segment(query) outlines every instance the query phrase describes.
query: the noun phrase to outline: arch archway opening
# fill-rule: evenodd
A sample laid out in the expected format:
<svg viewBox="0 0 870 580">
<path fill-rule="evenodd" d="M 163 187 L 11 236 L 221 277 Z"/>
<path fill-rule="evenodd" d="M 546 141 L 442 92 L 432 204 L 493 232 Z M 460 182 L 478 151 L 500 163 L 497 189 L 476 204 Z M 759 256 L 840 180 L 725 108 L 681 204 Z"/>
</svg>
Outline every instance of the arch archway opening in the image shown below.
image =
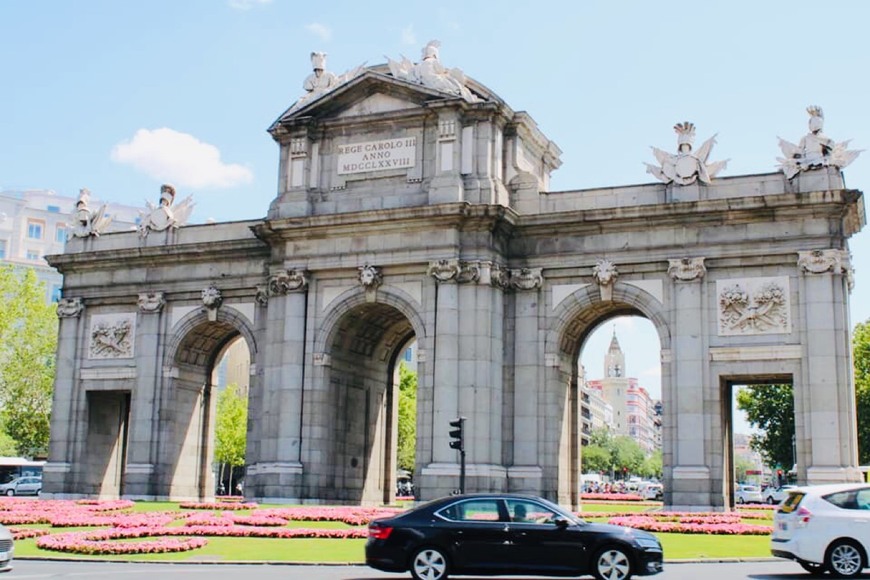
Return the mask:
<svg viewBox="0 0 870 580">
<path fill-rule="evenodd" d="M 637 309 L 625 304 L 608 304 L 601 303 L 576 318 L 570 328 L 576 335 L 574 380 L 579 397 L 578 471 L 580 475 L 576 484 L 581 492 L 644 492 L 645 482 L 661 480 L 663 473 L 663 414 L 661 344 L 655 325 Z"/>
<path fill-rule="evenodd" d="M 796 419 L 793 375 L 788 374 L 732 376 L 720 378 L 724 448 L 723 453 L 724 462 L 722 488 L 725 504 L 732 509 L 742 504 L 755 502 L 776 503 L 781 499 L 775 490 L 783 485 L 796 483 L 798 479 L 799 458 L 798 439 L 796 435 Z"/>
<path fill-rule="evenodd" d="M 247 334 L 239 328 L 239 323 L 230 316 L 219 315 L 217 320 L 208 320 L 203 316 L 192 321 L 183 333 L 171 354 L 171 368 L 161 412 L 161 424 L 167 427 L 162 429 L 159 458 L 159 484 L 169 498 L 192 498 L 203 499 L 213 497 L 217 490 L 215 454 L 218 388 L 226 377 L 227 364 L 235 366 L 233 375 L 247 387 L 252 349 Z"/>
<path fill-rule="evenodd" d="M 330 366 L 328 372 L 329 398 L 333 406 L 335 416 L 329 430 L 327 455 L 331 473 L 332 489 L 320 495 L 332 495 L 327 499 L 364 504 L 380 504 L 394 502 L 396 490 L 399 392 L 399 366 L 415 335 L 413 325 L 399 309 L 386 304 L 371 302 L 355 306 L 339 319 L 329 347 Z"/>
</svg>

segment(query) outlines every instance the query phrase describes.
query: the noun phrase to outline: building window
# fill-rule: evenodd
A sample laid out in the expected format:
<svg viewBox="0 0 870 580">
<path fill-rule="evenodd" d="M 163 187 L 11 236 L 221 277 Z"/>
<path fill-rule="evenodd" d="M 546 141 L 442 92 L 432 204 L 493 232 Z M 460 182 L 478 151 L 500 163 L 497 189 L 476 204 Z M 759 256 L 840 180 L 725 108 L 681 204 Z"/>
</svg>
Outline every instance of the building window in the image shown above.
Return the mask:
<svg viewBox="0 0 870 580">
<path fill-rule="evenodd" d="M 61 286 L 57 285 L 53 285 L 52 289 L 51 298 L 51 302 L 59 302 L 62 296 Z"/>
<path fill-rule="evenodd" d="M 40 255 L 38 250 L 27 250 L 26 255 L 26 259 L 29 261 L 39 261 L 40 259 Z"/>
<path fill-rule="evenodd" d="M 4 240 L 0 240 L 0 259 L 6 259 L 6 241 Z"/>
<path fill-rule="evenodd" d="M 60 207 L 58 206 L 52 205 L 48 205 L 47 207 L 47 211 L 51 213 L 60 213 Z"/>
<path fill-rule="evenodd" d="M 67 236 L 67 229 L 63 226 L 57 226 L 56 233 L 55 241 L 59 243 L 65 243 Z"/>
<path fill-rule="evenodd" d="M 31 239 L 43 239 L 43 225 L 41 222 L 29 221 L 28 224 L 27 237 Z"/>
</svg>

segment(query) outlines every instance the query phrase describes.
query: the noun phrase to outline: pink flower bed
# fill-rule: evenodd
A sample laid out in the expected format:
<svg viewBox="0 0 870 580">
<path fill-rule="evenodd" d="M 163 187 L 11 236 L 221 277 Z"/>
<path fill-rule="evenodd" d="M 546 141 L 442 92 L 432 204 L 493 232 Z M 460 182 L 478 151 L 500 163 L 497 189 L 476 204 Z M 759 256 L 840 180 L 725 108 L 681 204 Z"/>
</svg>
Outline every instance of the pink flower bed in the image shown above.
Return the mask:
<svg viewBox="0 0 870 580">
<path fill-rule="evenodd" d="M 619 501 L 628 502 L 643 502 L 644 498 L 639 495 L 630 493 L 581 493 L 581 500 Z"/>
<path fill-rule="evenodd" d="M 237 503 L 217 501 L 219 502 L 183 502 L 179 504 L 179 507 L 183 509 L 210 510 L 246 510 L 258 507 L 256 502 Z"/>
<path fill-rule="evenodd" d="M 93 555 L 109 555 L 176 552 L 187 551 L 205 546 L 208 541 L 204 538 L 176 538 L 172 537 L 138 542 L 114 542 L 109 540 L 150 537 L 168 535 L 166 531 L 174 528 L 138 528 L 125 530 L 115 529 L 66 533 L 39 537 L 36 542 L 37 547 L 48 550 Z"/>
<path fill-rule="evenodd" d="M 745 524 L 741 522 L 739 515 L 725 514 L 699 514 L 662 513 L 624 516 L 610 518 L 608 523 L 656 532 L 708 534 L 725 535 L 769 535 L 772 531 L 772 526 Z"/>
<path fill-rule="evenodd" d="M 9 530 L 12 535 L 14 540 L 20 540 L 43 536 L 50 533 L 48 530 L 42 529 L 22 528 L 10 527 Z"/>
<path fill-rule="evenodd" d="M 372 508 L 352 506 L 328 507 L 304 507 L 281 508 L 258 510 L 251 515 L 278 517 L 286 520 L 305 521 L 338 521 L 353 525 L 366 525 L 372 520 L 384 517 L 392 517 L 404 511 L 398 508 Z"/>
</svg>

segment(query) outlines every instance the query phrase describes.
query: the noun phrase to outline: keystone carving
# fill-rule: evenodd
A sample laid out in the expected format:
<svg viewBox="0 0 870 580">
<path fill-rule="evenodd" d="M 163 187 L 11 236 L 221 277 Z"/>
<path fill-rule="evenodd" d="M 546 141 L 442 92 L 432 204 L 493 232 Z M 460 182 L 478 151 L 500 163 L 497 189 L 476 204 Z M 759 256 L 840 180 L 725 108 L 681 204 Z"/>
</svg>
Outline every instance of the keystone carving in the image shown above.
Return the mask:
<svg viewBox="0 0 870 580">
<path fill-rule="evenodd" d="M 57 305 L 56 312 L 58 318 L 72 318 L 80 316 L 83 310 L 84 306 L 82 298 L 77 297 L 75 298 L 61 298 Z"/>
<path fill-rule="evenodd" d="M 707 271 L 704 262 L 706 258 L 700 257 L 691 258 L 687 257 L 679 259 L 669 259 L 668 275 L 674 280 L 685 281 L 691 281 L 700 279 L 704 277 Z"/>
<path fill-rule="evenodd" d="M 616 266 L 610 260 L 604 259 L 600 259 L 596 263 L 592 270 L 593 277 L 599 286 L 601 301 L 608 301 L 612 300 L 612 294 L 613 286 L 618 276 L 618 272 Z"/>
<path fill-rule="evenodd" d="M 367 289 L 374 289 L 380 286 L 383 281 L 383 277 L 379 268 L 366 264 L 366 265 L 359 267 L 358 279 L 361 285 Z"/>
<path fill-rule="evenodd" d="M 138 295 L 138 306 L 140 311 L 144 313 L 159 313 L 163 308 L 166 303 L 164 292 L 145 292 Z"/>
<path fill-rule="evenodd" d="M 219 289 L 212 285 L 203 289 L 201 293 L 202 302 L 205 307 L 211 310 L 219 308 L 222 303 L 222 296 Z"/>
<path fill-rule="evenodd" d="M 266 307 L 268 303 L 269 295 L 269 291 L 268 286 L 257 286 L 256 288 L 255 299 L 256 303 L 262 307 Z"/>
</svg>

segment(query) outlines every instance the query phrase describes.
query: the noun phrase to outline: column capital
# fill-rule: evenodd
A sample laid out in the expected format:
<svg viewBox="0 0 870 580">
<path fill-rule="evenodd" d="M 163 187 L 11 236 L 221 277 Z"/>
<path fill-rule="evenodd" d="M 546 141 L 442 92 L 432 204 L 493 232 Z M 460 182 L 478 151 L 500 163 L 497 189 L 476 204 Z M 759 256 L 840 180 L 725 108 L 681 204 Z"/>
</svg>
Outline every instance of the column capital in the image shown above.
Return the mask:
<svg viewBox="0 0 870 580">
<path fill-rule="evenodd" d="M 268 289 L 270 295 L 282 295 L 307 289 L 309 282 L 309 273 L 304 270 L 282 270 L 275 273 L 270 277 Z"/>
<path fill-rule="evenodd" d="M 802 273 L 810 275 L 824 274 L 829 272 L 834 275 L 841 275 L 845 276 L 850 292 L 854 286 L 854 269 L 851 264 L 850 256 L 848 250 L 836 249 L 816 249 L 818 250 L 799 251 L 797 264 Z"/>
<path fill-rule="evenodd" d="M 705 257 L 685 257 L 677 259 L 669 259 L 668 275 L 675 281 L 682 281 L 686 282 L 690 281 L 701 280 L 705 275 L 707 271 L 706 267 L 704 263 Z"/>
<path fill-rule="evenodd" d="M 542 268 L 523 268 L 510 270 L 509 284 L 512 289 L 519 290 L 529 290 L 540 289 L 543 284 Z"/>
<path fill-rule="evenodd" d="M 58 318 L 72 318 L 79 317 L 83 311 L 84 307 L 83 299 L 79 297 L 73 298 L 61 298 L 57 305 L 56 311 Z"/>
<path fill-rule="evenodd" d="M 143 292 L 138 295 L 137 303 L 140 312 L 145 313 L 158 313 L 162 311 L 166 303 L 165 295 L 164 292 Z"/>
</svg>

